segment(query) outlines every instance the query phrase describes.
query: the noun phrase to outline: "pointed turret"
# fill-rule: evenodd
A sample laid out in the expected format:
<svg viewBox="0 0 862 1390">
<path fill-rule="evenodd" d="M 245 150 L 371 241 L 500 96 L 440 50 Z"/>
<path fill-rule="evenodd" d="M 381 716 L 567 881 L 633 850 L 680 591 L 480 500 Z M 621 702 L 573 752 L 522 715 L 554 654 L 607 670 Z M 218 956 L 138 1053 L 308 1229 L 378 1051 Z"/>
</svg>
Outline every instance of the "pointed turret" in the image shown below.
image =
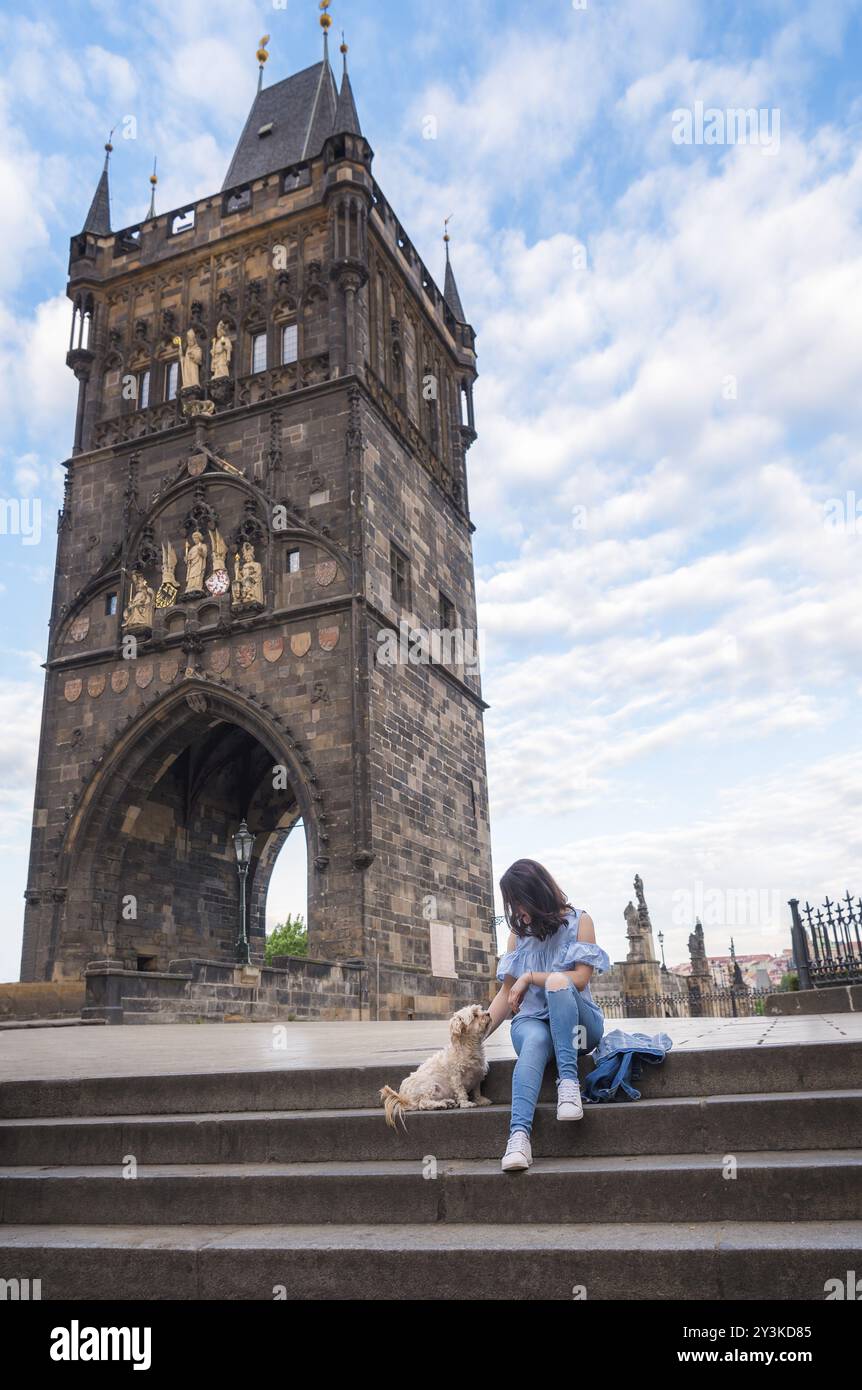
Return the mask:
<svg viewBox="0 0 862 1390">
<path fill-rule="evenodd" d="M 451 264 L 449 248 L 450 236 L 447 229 L 444 236 L 444 240 L 446 247 L 446 266 L 444 288 L 444 299 L 446 304 L 459 324 L 466 324 L 467 322 Z"/>
<path fill-rule="evenodd" d="M 82 230 L 98 236 L 109 235 L 111 231 L 110 196 L 109 185 L 109 160 L 113 147 L 109 138 L 105 146 L 106 155 L 103 169 L 86 219 Z"/>
<path fill-rule="evenodd" d="M 346 134 L 361 136 L 362 132 L 348 71 L 347 61 L 348 45 L 343 41 L 341 47 L 344 62 L 342 83 L 338 101 L 332 133 L 337 135 Z"/>
</svg>

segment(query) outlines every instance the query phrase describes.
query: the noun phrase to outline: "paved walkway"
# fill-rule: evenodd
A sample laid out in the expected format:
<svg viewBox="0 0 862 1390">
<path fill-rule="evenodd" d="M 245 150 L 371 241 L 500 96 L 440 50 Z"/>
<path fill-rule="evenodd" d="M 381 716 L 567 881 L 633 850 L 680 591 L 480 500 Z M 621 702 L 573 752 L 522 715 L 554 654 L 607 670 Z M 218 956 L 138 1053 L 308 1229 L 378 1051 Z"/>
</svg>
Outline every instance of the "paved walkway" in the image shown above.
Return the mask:
<svg viewBox="0 0 862 1390">
<path fill-rule="evenodd" d="M 445 1022 L 403 1022 L 174 1025 L 150 1025 L 8 1030 L 0 1033 L 0 1080 L 67 1079 L 84 1077 L 211 1073 L 357 1066 L 404 1061 L 412 1066 L 446 1042 Z M 826 1014 L 807 1017 L 666 1020 L 662 1019 L 608 1020 L 606 1027 L 651 1033 L 664 1030 L 672 1038 L 676 1049 L 691 1050 L 828 1043 L 862 1039 L 862 1014 Z M 513 1057 L 508 1025 L 503 1025 L 486 1044 L 490 1060 Z"/>
</svg>

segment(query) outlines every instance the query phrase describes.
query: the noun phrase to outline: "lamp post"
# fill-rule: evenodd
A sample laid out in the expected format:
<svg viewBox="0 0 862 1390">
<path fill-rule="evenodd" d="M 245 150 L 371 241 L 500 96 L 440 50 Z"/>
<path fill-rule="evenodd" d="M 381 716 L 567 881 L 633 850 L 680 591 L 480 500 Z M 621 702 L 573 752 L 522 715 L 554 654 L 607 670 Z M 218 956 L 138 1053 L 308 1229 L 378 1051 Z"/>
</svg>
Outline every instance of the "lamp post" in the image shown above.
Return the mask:
<svg viewBox="0 0 862 1390">
<path fill-rule="evenodd" d="M 254 844 L 254 836 L 250 833 L 245 819 L 243 819 L 238 832 L 234 836 L 234 842 L 240 886 L 240 927 L 237 942 L 237 961 L 241 964 L 250 964 L 250 944 L 248 936 L 246 918 L 246 882 Z"/>
</svg>

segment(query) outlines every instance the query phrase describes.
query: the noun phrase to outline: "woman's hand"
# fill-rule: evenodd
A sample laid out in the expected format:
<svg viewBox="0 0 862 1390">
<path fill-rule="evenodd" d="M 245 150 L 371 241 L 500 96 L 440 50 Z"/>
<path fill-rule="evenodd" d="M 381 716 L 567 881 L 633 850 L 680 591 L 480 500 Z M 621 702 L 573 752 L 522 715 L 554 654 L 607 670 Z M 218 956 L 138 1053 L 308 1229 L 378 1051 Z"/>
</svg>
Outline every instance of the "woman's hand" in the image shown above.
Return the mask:
<svg viewBox="0 0 862 1390">
<path fill-rule="evenodd" d="M 509 1005 L 513 1013 L 517 1014 L 525 996 L 527 990 L 532 982 L 531 975 L 528 973 L 521 976 L 515 983 L 510 990 L 509 995 Z"/>
</svg>

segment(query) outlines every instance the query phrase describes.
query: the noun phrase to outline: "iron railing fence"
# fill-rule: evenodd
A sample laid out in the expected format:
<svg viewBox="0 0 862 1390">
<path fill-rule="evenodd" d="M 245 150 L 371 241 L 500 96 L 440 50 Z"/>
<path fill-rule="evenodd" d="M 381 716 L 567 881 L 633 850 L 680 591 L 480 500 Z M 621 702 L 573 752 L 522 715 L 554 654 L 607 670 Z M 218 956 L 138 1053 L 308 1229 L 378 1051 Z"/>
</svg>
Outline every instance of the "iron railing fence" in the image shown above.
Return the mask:
<svg viewBox="0 0 862 1390">
<path fill-rule="evenodd" d="M 849 890 L 841 900 L 831 901 L 828 897 L 820 907 L 813 908 L 807 901 L 802 909 L 797 899 L 790 900 L 793 955 L 801 989 L 806 989 L 862 982 L 862 897 L 854 900 Z"/>
<path fill-rule="evenodd" d="M 705 990 L 637 997 L 615 994 L 601 995 L 594 992 L 595 1001 L 607 1019 L 664 1019 L 699 1017 L 753 1017 L 765 1014 L 765 999 L 777 991 L 770 989 L 728 988 Z"/>
</svg>

